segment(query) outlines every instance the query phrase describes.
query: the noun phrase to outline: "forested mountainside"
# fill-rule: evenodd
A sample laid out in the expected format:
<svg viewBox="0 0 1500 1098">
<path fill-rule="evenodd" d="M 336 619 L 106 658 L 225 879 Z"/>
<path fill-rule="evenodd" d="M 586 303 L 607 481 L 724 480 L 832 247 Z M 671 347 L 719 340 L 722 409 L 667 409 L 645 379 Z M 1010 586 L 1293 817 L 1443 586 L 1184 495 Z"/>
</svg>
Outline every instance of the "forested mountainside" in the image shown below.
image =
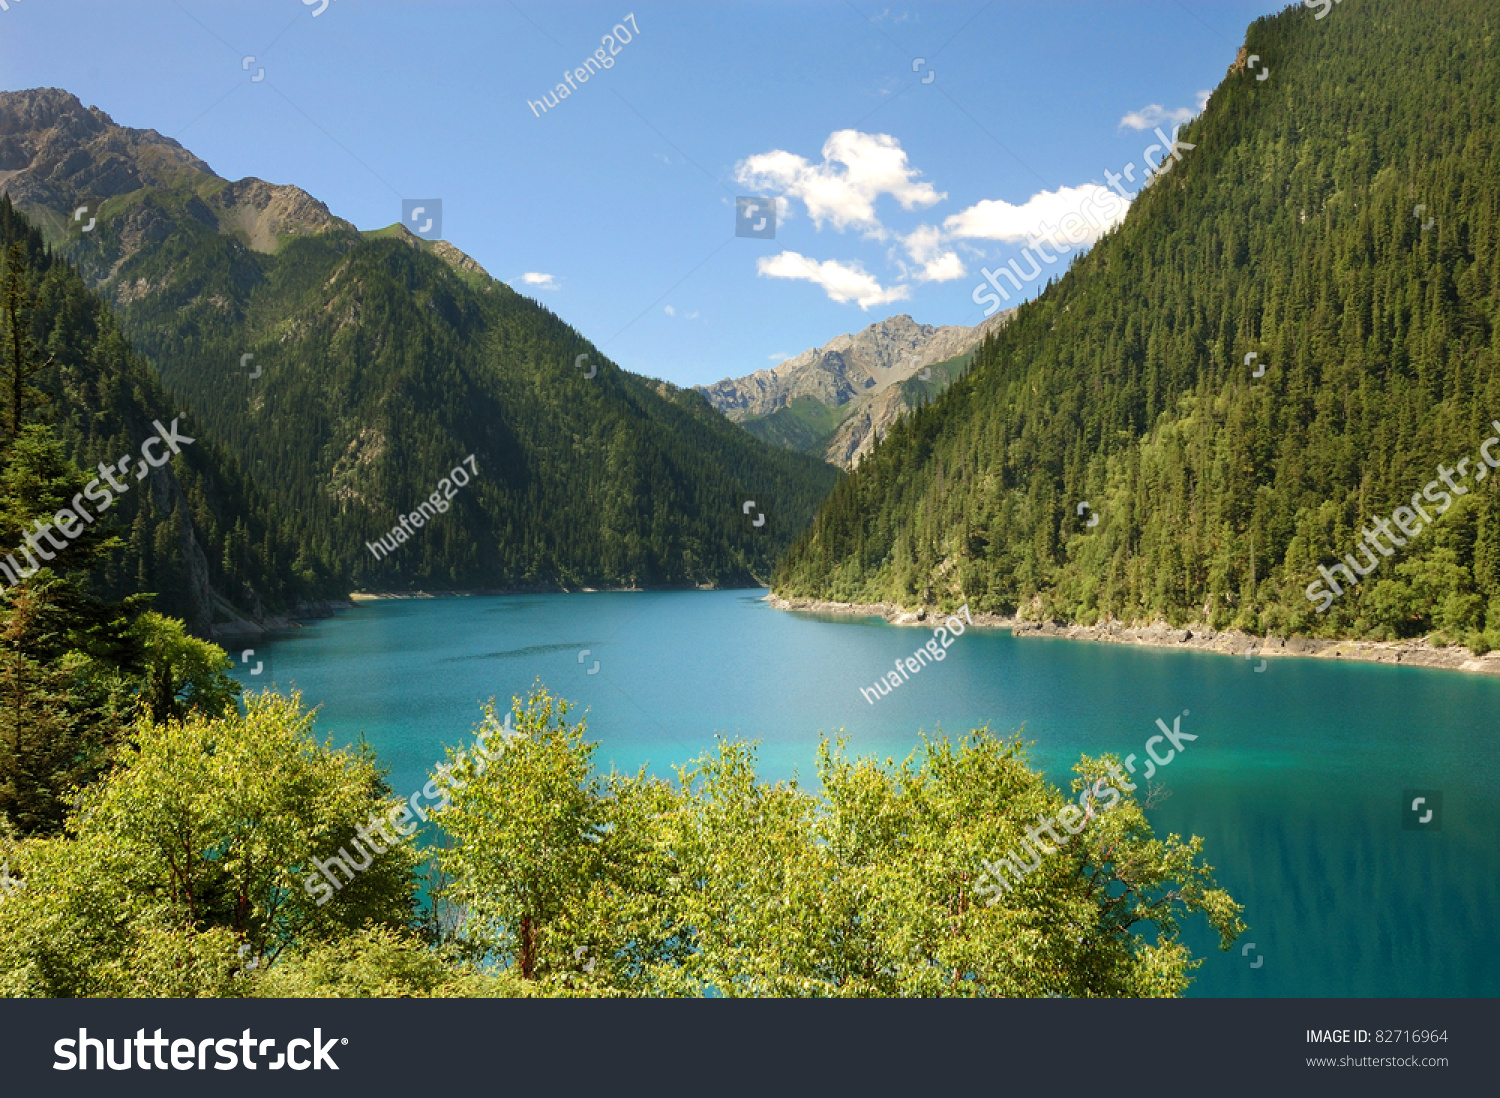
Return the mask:
<svg viewBox="0 0 1500 1098">
<path fill-rule="evenodd" d="M 8 197 L 0 196 L 0 248 L 6 292 L 15 294 L 13 319 L 8 296 L 0 327 L 7 402 L 15 375 L 15 337 L 37 349 L 25 382 L 36 391 L 25 400 L 22 421 L 48 422 L 73 463 L 88 470 L 133 458 L 106 519 L 124 545 L 93 578 L 100 595 L 116 599 L 139 592 L 155 592 L 155 608 L 188 621 L 199 634 L 208 634 L 213 623 L 242 615 L 258 619 L 315 598 L 345 593 L 297 553 L 276 513 L 245 479 L 232 458 L 180 406 L 123 338 L 113 313 L 86 287 L 73 267 L 53 256 L 39 232 L 14 210 Z M 178 434 L 191 438 L 171 460 L 136 480 L 135 456 L 144 442 L 180 417 Z"/>
<path fill-rule="evenodd" d="M 123 328 L 210 437 L 220 440 L 292 523 L 303 557 L 361 587 L 742 584 L 764 576 L 838 476 L 820 461 L 763 444 L 723 419 L 700 395 L 620 370 L 554 314 L 495 280 L 455 247 L 421 240 L 401 228 L 362 234 L 300 190 L 252 179 L 230 183 L 169 138 L 120 126 L 63 91 L 0 94 L 0 166 L 18 206 L 37 218 L 119 312 Z M 390 532 L 436 492 L 452 507 L 410 538 Z M 473 482 L 455 491 L 443 478 L 472 455 Z M 87 234 L 69 218 L 83 205 L 98 222 Z M 384 536 L 394 550 L 378 554 L 366 547 Z"/>
<path fill-rule="evenodd" d="M 698 388 L 716 408 L 759 438 L 785 448 L 814 455 L 845 469 L 855 466 L 899 417 L 943 390 L 965 371 L 984 336 L 1006 324 L 1015 310 L 1006 310 L 973 327 L 920 325 L 907 314 L 894 316 L 806 351 L 771 368 Z"/>
<path fill-rule="evenodd" d="M 774 586 L 782 594 L 907 603 L 955 603 L 1077 621 L 1169 619 L 1262 631 L 1397 638 L 1431 631 L 1481 648 L 1500 647 L 1500 508 L 1480 448 L 1500 432 L 1496 323 L 1500 316 L 1500 51 L 1500 8 L 1478 0 L 1363 0 L 1334 7 L 1322 21 L 1300 5 L 1252 24 L 1240 55 L 1198 119 L 1179 136 L 1196 147 L 1136 199 L 1125 220 L 983 347 L 972 370 L 933 404 L 907 417 L 836 491 L 779 569 Z M 1415 496 L 1429 520 L 1397 545 L 1381 541 L 1378 525 Z M 1381 552 L 1350 556 L 1369 575 L 1355 585 L 1333 568 L 1372 527 Z M 1268 78 L 1246 68 L 1247 54 L 1258 54 Z M 1343 594 L 1336 598 L 1318 568 L 1325 566 Z"/>
</svg>

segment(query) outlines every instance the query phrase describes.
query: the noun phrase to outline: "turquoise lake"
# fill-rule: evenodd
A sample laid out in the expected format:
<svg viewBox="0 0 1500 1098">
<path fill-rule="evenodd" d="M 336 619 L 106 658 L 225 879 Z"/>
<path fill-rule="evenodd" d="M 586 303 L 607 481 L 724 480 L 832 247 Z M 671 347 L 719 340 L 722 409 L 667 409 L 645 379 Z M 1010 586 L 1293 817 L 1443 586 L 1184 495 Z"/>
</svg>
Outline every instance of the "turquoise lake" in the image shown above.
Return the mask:
<svg viewBox="0 0 1500 1098">
<path fill-rule="evenodd" d="M 1199 736 L 1155 775 L 1171 794 L 1147 813 L 1157 833 L 1199 834 L 1219 882 L 1243 905 L 1249 932 L 1226 954 L 1200 917 L 1185 924 L 1185 941 L 1203 961 L 1189 994 L 1200 996 L 1494 996 L 1500 993 L 1500 962 L 1491 950 L 1500 910 L 1500 680 L 1461 673 L 1304 659 L 1274 659 L 1258 674 L 1247 660 L 1203 653 L 1011 636 L 1008 631 L 968 628 L 947 655 L 872 705 L 859 692 L 933 635 L 929 629 L 772 610 L 755 590 L 499 596 L 370 602 L 257 649 L 236 671 L 246 686 L 296 687 L 319 710 L 318 733 L 345 744 L 363 735 L 386 763 L 397 795 L 419 790 L 446 748 L 470 743 L 483 701 L 495 697 L 503 711 L 539 679 L 555 694 L 579 703 L 602 769 L 669 771 L 713 745 L 715 734 L 760 741 L 761 778 L 814 780 L 819 736 L 846 735 L 852 753 L 901 759 L 920 744 L 919 733 L 960 735 L 978 725 L 1033 741 L 1031 761 L 1064 786 L 1079 753 L 1137 753 L 1137 783 L 1157 717 Z M 1408 791 L 1441 792 L 1441 829 L 1409 829 Z"/>
</svg>

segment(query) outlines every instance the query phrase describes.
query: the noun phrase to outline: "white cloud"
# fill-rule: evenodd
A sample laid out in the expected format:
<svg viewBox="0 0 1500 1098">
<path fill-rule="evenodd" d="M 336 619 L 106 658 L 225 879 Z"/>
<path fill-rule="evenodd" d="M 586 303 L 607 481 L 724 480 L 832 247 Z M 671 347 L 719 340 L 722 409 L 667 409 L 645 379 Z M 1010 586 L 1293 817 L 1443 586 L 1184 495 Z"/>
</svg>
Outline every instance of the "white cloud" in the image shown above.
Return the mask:
<svg viewBox="0 0 1500 1098">
<path fill-rule="evenodd" d="M 1204 109 L 1211 94 L 1211 89 L 1197 91 L 1196 98 L 1196 107 L 1182 107 L 1167 109 L 1160 104 L 1152 103 L 1139 110 L 1130 112 L 1123 116 L 1119 124 L 1120 129 L 1128 127 L 1138 131 L 1146 130 L 1165 123 L 1185 124 Z"/>
<path fill-rule="evenodd" d="M 937 226 L 923 225 L 901 240 L 913 262 L 922 265 L 913 277 L 920 282 L 943 282 L 963 277 L 966 272 L 965 266 L 955 251 L 945 247 L 946 242 L 941 231 Z"/>
<path fill-rule="evenodd" d="M 670 317 L 675 317 L 679 315 L 673 306 L 668 305 L 664 307 L 665 314 Z M 682 315 L 682 319 L 695 319 L 699 317 L 699 312 L 694 311 Z"/>
<path fill-rule="evenodd" d="M 778 363 L 787 360 L 793 356 L 787 354 L 778 352 L 768 356 L 768 359 L 773 362 Z"/>
<path fill-rule="evenodd" d="M 1119 128 L 1129 128 L 1139 131 L 1147 130 L 1166 122 L 1181 124 L 1192 118 L 1196 112 L 1192 108 L 1186 107 L 1167 109 L 1160 104 L 1152 103 L 1139 110 L 1130 112 L 1123 116 L 1119 124 Z"/>
<path fill-rule="evenodd" d="M 882 134 L 866 134 L 852 129 L 833 132 L 824 143 L 821 164 L 781 149 L 749 157 L 737 164 L 735 178 L 741 184 L 757 191 L 778 192 L 801 200 L 819 229 L 826 223 L 841 231 L 853 226 L 881 239 L 885 233 L 875 213 L 876 200 L 885 193 L 893 197 L 907 210 L 929 207 L 948 196 L 916 178 L 922 173 L 908 164 L 907 155 L 895 138 Z"/>
<path fill-rule="evenodd" d="M 808 281 L 821 286 L 832 300 L 839 303 L 855 302 L 863 309 L 904 299 L 909 296 L 909 286 L 900 285 L 884 288 L 857 263 L 847 264 L 834 260 L 818 262 L 791 251 L 785 251 L 776 256 L 759 258 L 756 269 L 761 276 Z"/>
<path fill-rule="evenodd" d="M 944 220 L 943 228 L 951 238 L 982 239 L 1018 243 L 1040 236 L 1062 245 L 1091 244 L 1125 216 L 1128 202 L 1113 190 L 1096 184 L 1086 184 L 1079 187 L 1063 187 L 1055 191 L 1038 192 L 1021 205 L 1013 205 L 1002 200 L 984 200 Z"/>
<path fill-rule="evenodd" d="M 559 288 L 555 275 L 536 272 L 526 272 L 521 277 L 522 282 L 529 286 L 533 286 L 543 289 L 553 290 Z"/>
<path fill-rule="evenodd" d="M 788 198 L 800 200 L 815 226 L 862 230 L 868 239 L 895 240 L 886 258 L 900 274 L 894 285 L 884 286 L 857 261 L 837 259 L 818 261 L 791 250 L 757 260 L 759 276 L 806 281 L 820 286 L 835 303 L 856 303 L 863 308 L 909 299 L 914 285 L 952 281 L 967 276 L 965 257 L 985 254 L 981 242 L 1023 243 L 1047 239 L 1063 253 L 1090 246 L 1123 219 L 1130 201 L 1113 190 L 1093 183 L 1036 193 L 1017 206 L 1002 200 L 984 200 L 944 219 L 940 224 L 921 224 L 908 233 L 888 232 L 876 214 L 879 197 L 889 195 L 908 211 L 931 207 L 948 196 L 923 180 L 894 137 L 849 129 L 832 133 L 822 147 L 822 162 L 814 163 L 781 148 L 747 158 L 735 166 L 736 182 L 763 194 L 774 194 L 786 214 Z M 1155 104 L 1156 117 L 1170 117 Z"/>
</svg>

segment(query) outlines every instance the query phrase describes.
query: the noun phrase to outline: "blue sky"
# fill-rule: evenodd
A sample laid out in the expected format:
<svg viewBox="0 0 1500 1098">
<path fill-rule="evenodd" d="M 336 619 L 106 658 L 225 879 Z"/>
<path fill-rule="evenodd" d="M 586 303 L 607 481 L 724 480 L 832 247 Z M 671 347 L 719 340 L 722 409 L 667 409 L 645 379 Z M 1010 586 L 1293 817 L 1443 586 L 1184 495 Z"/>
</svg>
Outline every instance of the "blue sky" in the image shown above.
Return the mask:
<svg viewBox="0 0 1500 1098">
<path fill-rule="evenodd" d="M 1264 0 L 968 0 L 937 4 L 842 2 L 541 4 L 532 0 L 406 4 L 373 0 L 108 0 L 10 0 L 0 15 L 0 87 L 62 86 L 121 123 L 172 135 L 229 180 L 249 176 L 301 186 L 364 230 L 399 221 L 403 199 L 442 199 L 442 236 L 570 322 L 623 367 L 688 386 L 741 375 L 899 312 L 931 324 L 976 324 L 985 313 L 973 298 L 982 267 L 1018 257 L 1039 227 L 1141 156 L 1223 78 L 1251 20 L 1285 5 Z M 735 236 L 736 196 L 776 196 L 784 216 L 772 240 Z M 606 44 L 618 24 L 613 65 L 559 96 L 554 87 Z M 539 116 L 531 106 L 549 94 L 558 101 Z"/>
</svg>

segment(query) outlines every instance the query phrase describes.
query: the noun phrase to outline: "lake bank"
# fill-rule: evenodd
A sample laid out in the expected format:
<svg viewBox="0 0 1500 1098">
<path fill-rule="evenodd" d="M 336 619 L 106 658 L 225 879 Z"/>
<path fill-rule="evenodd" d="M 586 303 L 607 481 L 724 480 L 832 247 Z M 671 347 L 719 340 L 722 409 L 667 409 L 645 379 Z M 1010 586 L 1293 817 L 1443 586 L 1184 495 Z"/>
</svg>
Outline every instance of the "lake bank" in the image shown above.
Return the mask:
<svg viewBox="0 0 1500 1098">
<path fill-rule="evenodd" d="M 232 649 L 236 643 L 259 642 L 291 633 L 303 627 L 304 622 L 332 617 L 338 611 L 352 609 L 356 605 L 352 596 L 346 600 L 321 600 L 309 603 L 301 603 L 286 613 L 269 615 L 262 619 L 254 620 L 241 614 L 224 600 L 216 600 L 216 613 L 222 615 L 222 620 L 216 620 L 210 627 L 210 639 L 224 647 Z"/>
<path fill-rule="evenodd" d="M 515 595 L 542 595 L 600 593 L 752 590 L 764 590 L 762 584 L 737 585 L 711 584 L 581 587 L 571 588 L 554 585 L 537 585 L 507 588 L 488 588 L 427 591 L 356 591 L 347 596 L 351 604 L 391 600 L 487 597 Z"/>
<path fill-rule="evenodd" d="M 343 599 L 322 600 L 299 604 L 290 611 L 255 620 L 246 617 L 222 600 L 215 607 L 225 620 L 215 621 L 210 628 L 210 640 L 229 648 L 240 642 L 259 642 L 294 634 L 308 623 L 331 617 L 338 612 L 382 602 L 397 601 L 530 595 L 617 593 L 640 593 L 653 591 L 765 590 L 762 585 L 734 586 L 705 584 L 620 587 L 587 587 L 569 588 L 553 585 L 538 585 L 508 588 L 486 588 L 425 591 L 354 591 Z"/>
<path fill-rule="evenodd" d="M 1425 638 L 1398 642 L 1323 640 L 1301 637 L 1256 637 L 1237 630 L 1217 632 L 1205 627 L 1182 627 L 1159 621 L 1146 626 L 1127 626 L 1115 621 L 1087 627 L 1076 623 L 1040 622 L 990 613 L 973 612 L 973 625 L 1009 629 L 1015 637 L 1045 637 L 1151 647 L 1186 649 L 1243 657 L 1253 650 L 1253 659 L 1297 657 L 1366 662 L 1500 676 L 1500 649 L 1478 657 L 1462 646 L 1433 647 Z M 913 626 L 942 622 L 936 612 L 915 611 L 887 603 L 844 603 L 802 598 L 787 599 L 769 593 L 765 600 L 776 610 L 882 618 L 889 624 Z"/>
</svg>

